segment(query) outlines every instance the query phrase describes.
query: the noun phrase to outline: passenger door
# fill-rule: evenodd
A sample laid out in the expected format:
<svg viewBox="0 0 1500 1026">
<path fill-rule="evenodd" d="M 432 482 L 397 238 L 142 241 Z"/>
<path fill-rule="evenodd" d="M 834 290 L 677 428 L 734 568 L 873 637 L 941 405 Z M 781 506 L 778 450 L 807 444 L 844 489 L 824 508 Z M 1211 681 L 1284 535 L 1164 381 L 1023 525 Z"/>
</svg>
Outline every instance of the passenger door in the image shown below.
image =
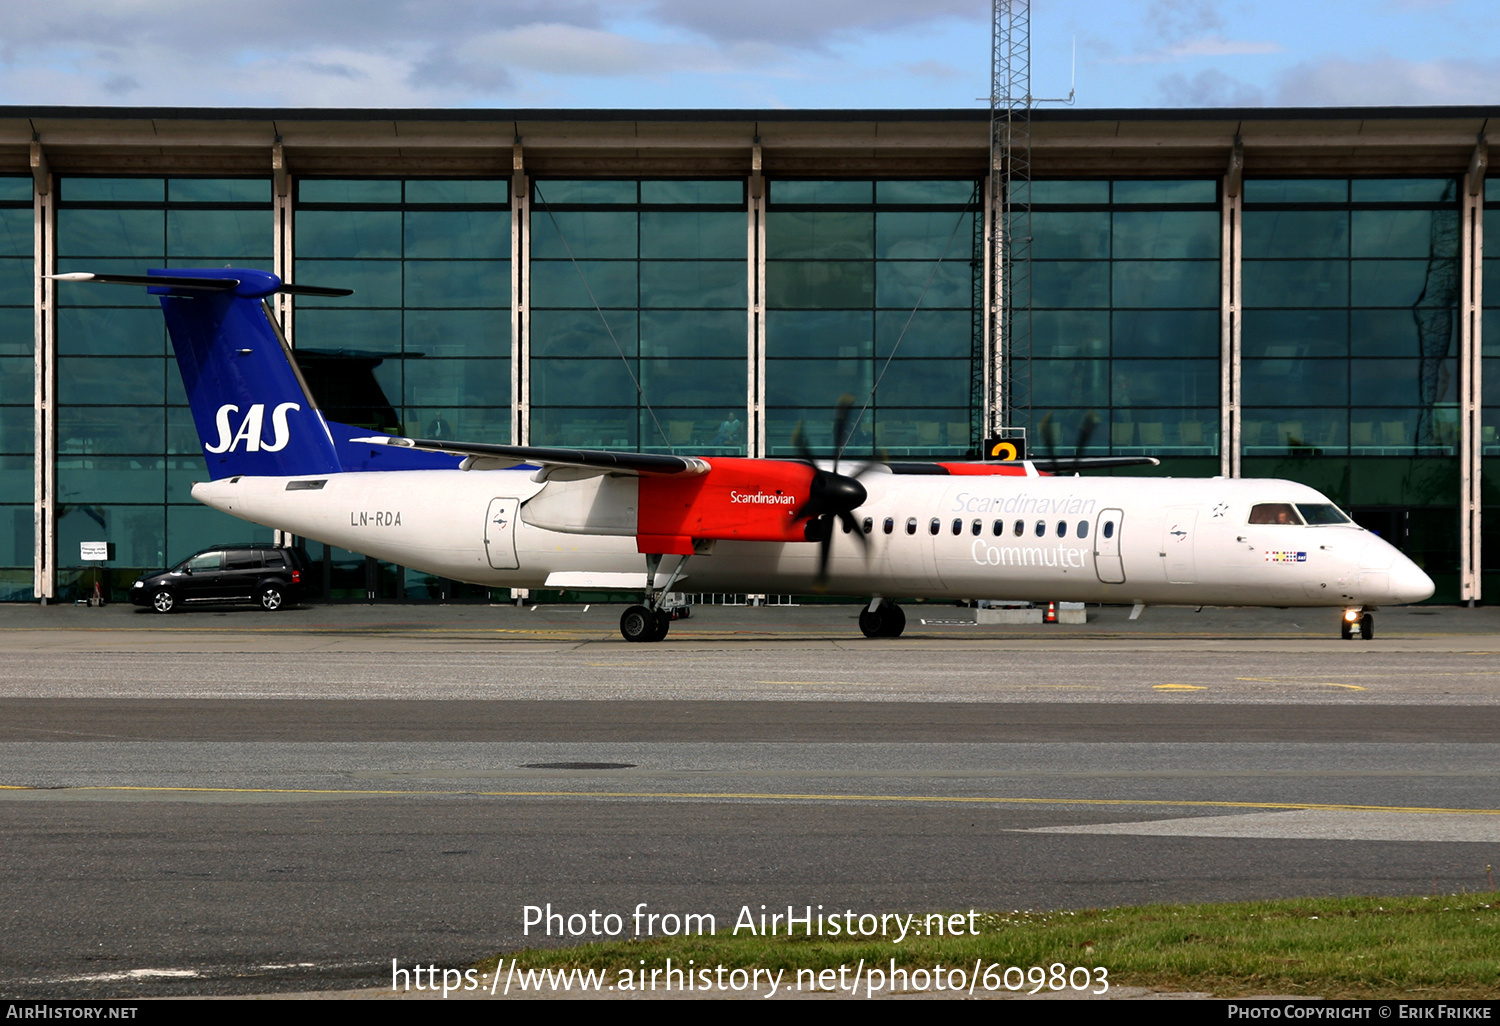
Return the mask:
<svg viewBox="0 0 1500 1026">
<path fill-rule="evenodd" d="M 1099 513 L 1094 523 L 1094 556 L 1096 572 L 1101 582 L 1117 584 L 1126 582 L 1121 554 L 1120 537 L 1123 519 L 1123 511 L 1119 509 L 1106 509 Z"/>
<path fill-rule="evenodd" d="M 515 544 L 515 528 L 518 517 L 519 499 L 510 496 L 491 499 L 487 513 L 484 537 L 487 556 L 490 566 L 497 569 L 516 569 L 519 565 Z"/>
</svg>

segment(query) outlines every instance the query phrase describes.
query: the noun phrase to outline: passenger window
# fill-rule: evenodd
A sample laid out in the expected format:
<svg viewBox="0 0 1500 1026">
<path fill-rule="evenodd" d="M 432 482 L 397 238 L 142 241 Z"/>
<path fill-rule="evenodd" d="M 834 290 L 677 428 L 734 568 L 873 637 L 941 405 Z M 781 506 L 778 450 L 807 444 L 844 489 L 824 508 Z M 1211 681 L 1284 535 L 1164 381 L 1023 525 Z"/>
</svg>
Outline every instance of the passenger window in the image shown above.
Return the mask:
<svg viewBox="0 0 1500 1026">
<path fill-rule="evenodd" d="M 1112 538 L 1114 534 L 1114 525 L 1112 521 L 1108 521 L 1103 525 L 1102 532 L 1103 538 L 1107 540 Z"/>
<path fill-rule="evenodd" d="M 867 517 L 863 519 L 862 530 L 865 535 L 870 535 L 873 530 L 873 518 Z"/>
<path fill-rule="evenodd" d="M 971 533 L 976 537 L 982 535 L 982 520 L 976 519 L 972 522 L 971 529 Z"/>
<path fill-rule="evenodd" d="M 847 534 L 851 533 L 851 526 L 849 521 L 841 518 L 840 521 L 843 533 Z"/>
<path fill-rule="evenodd" d="M 913 517 L 914 518 L 909 518 L 906 524 L 906 533 L 909 535 L 914 535 L 917 530 L 917 519 Z"/>
<path fill-rule="evenodd" d="M 193 571 L 219 570 L 223 563 L 224 553 L 220 551 L 215 551 L 194 556 L 188 561 L 186 569 Z"/>
<path fill-rule="evenodd" d="M 229 550 L 226 554 L 224 569 L 233 571 L 253 569 L 260 569 L 262 565 L 262 560 L 259 552 L 247 550 Z"/>
<path fill-rule="evenodd" d="M 952 533 L 956 536 L 961 535 L 963 528 L 963 522 L 959 519 L 955 518 L 952 522 Z"/>
<path fill-rule="evenodd" d="M 937 518 L 932 518 L 929 525 L 929 531 L 931 535 L 936 535 L 940 532 L 941 526 L 940 520 Z"/>
<path fill-rule="evenodd" d="M 993 535 L 997 537 L 1003 535 L 1005 526 L 1004 522 L 1001 520 L 995 520 L 992 526 Z"/>
<path fill-rule="evenodd" d="M 1264 503 L 1253 506 L 1248 523 L 1255 525 L 1299 525 L 1303 523 L 1291 503 Z"/>
<path fill-rule="evenodd" d="M 1058 537 L 1061 538 L 1066 537 L 1068 526 L 1066 522 L 1059 521 L 1056 527 Z"/>
<path fill-rule="evenodd" d="M 892 534 L 894 526 L 894 519 L 889 517 L 884 519 L 883 524 L 883 532 L 888 535 Z"/>
<path fill-rule="evenodd" d="M 1086 521 L 1080 521 L 1077 526 L 1076 535 L 1080 539 L 1084 539 L 1087 537 L 1089 529 L 1089 523 Z"/>
<path fill-rule="evenodd" d="M 1024 535 L 1025 526 L 1023 520 L 1015 520 L 1013 527 L 1013 532 L 1016 537 L 1020 537 Z"/>
<path fill-rule="evenodd" d="M 1040 538 L 1045 537 L 1046 531 L 1046 525 L 1044 521 L 1038 520 L 1035 525 L 1035 535 Z"/>
</svg>

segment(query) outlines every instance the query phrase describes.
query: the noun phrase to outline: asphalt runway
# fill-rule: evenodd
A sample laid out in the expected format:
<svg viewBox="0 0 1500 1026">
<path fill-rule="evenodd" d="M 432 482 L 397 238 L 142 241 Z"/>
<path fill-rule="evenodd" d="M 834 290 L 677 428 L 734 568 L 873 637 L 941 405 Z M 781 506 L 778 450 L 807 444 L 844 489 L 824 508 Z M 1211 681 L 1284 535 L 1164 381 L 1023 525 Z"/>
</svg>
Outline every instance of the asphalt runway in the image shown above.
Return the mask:
<svg viewBox="0 0 1500 1026">
<path fill-rule="evenodd" d="M 1389 611 L 1371 643 L 1329 640 L 1303 611 L 1147 611 L 1149 630 L 1112 609 L 1071 634 L 975 627 L 950 608 L 902 639 L 872 643 L 845 635 L 848 608 L 704 611 L 658 646 L 630 646 L 609 636 L 617 611 L 342 607 L 275 616 L 207 613 L 162 620 L 121 608 L 0 611 L 0 908 L 4 908 L 0 994 L 13 997 L 244 993 L 381 986 L 393 960 L 462 967 L 497 951 L 578 941 L 524 931 L 523 908 L 713 914 L 726 929 L 742 907 L 816 906 L 861 912 L 1072 907 L 1283 896 L 1481 890 L 1500 853 L 1500 716 L 1496 620 L 1487 610 Z"/>
</svg>

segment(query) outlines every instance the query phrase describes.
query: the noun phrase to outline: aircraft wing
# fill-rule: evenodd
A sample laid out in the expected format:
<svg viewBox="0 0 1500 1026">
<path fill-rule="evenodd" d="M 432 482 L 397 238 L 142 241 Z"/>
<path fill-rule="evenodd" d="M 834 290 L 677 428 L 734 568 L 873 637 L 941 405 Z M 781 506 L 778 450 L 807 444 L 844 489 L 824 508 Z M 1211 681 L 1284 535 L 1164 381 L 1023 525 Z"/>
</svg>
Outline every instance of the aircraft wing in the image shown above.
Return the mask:
<svg viewBox="0 0 1500 1026">
<path fill-rule="evenodd" d="M 466 456 L 462 469 L 476 470 L 509 468 L 529 464 L 550 467 L 569 467 L 631 475 L 697 475 L 707 473 L 711 466 L 703 459 L 662 454 L 455 442 L 446 440 L 415 439 L 381 435 L 349 439 L 356 444 L 379 444 Z"/>
</svg>

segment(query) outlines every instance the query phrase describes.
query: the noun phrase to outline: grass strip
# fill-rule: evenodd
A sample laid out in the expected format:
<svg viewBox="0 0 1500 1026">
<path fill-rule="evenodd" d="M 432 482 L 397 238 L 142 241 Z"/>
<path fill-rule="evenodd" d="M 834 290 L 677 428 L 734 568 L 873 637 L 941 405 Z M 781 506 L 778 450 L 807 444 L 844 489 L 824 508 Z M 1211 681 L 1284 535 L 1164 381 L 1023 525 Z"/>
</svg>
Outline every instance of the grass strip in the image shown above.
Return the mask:
<svg viewBox="0 0 1500 1026">
<path fill-rule="evenodd" d="M 799 925 L 794 936 L 758 936 L 721 920 L 714 935 L 610 941 L 572 947 L 508 952 L 481 964 L 491 973 L 499 962 L 533 968 L 600 970 L 613 982 L 622 973 L 673 965 L 780 970 L 793 982 L 798 970 L 851 969 L 863 958 L 866 966 L 907 968 L 997 966 L 997 975 L 1009 967 L 1105 967 L 1111 988 L 1125 986 L 1222 996 L 1301 995 L 1334 998 L 1416 998 L 1489 999 L 1500 997 L 1500 892 L 1441 896 L 1321 898 L 1192 905 L 1163 905 L 1075 911 L 978 913 L 973 920 L 978 935 L 909 935 L 899 944 L 893 938 L 806 936 Z M 926 913 L 918 913 L 915 922 L 920 930 Z"/>
</svg>

